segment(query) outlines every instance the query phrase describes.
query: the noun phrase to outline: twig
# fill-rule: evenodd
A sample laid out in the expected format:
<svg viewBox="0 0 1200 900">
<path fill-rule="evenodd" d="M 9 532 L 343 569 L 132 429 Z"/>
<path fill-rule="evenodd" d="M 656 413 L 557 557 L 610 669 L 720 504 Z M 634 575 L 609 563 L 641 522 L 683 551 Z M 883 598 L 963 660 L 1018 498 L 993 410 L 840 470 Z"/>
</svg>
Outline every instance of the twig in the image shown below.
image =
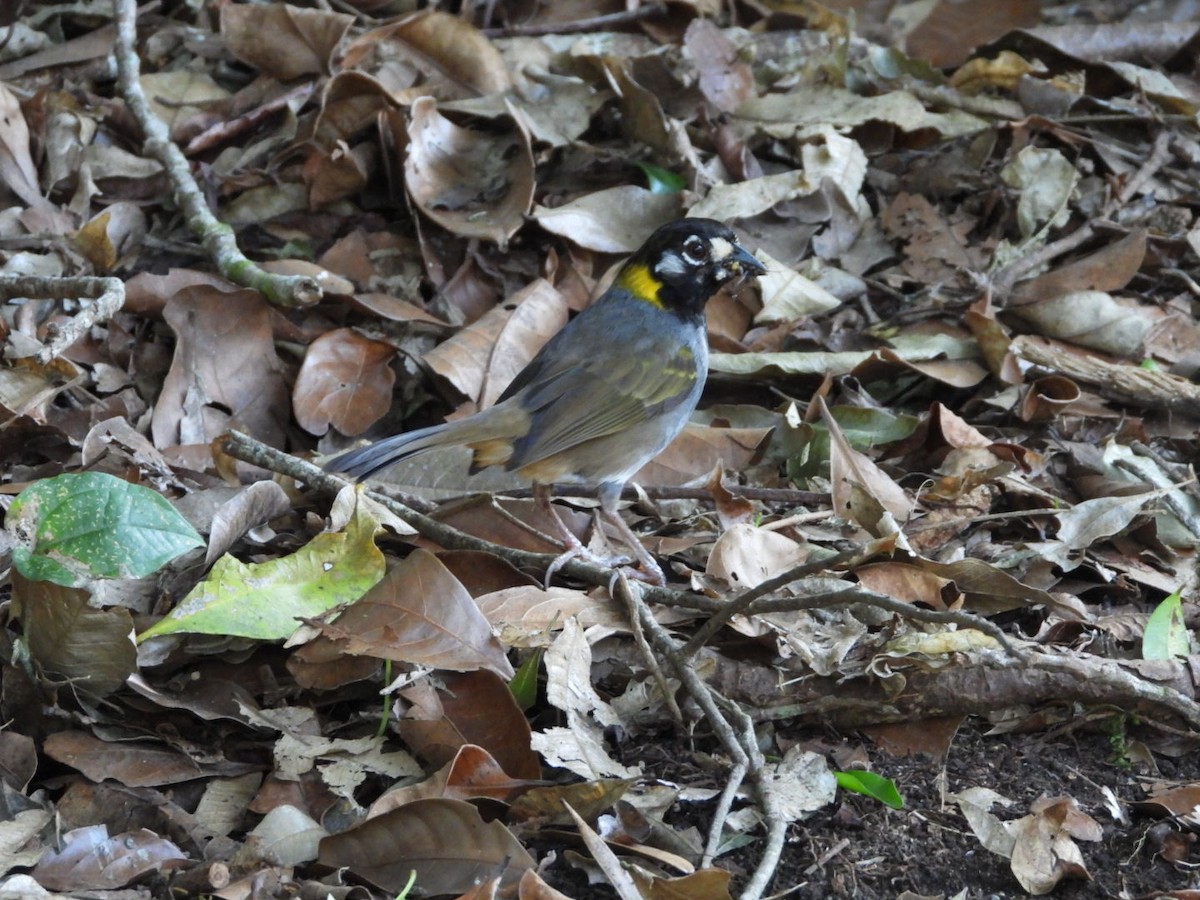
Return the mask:
<svg viewBox="0 0 1200 900">
<path fill-rule="evenodd" d="M 734 801 L 746 775 L 746 764 L 736 761 L 731 767 L 728 773 L 725 786 L 719 796 L 713 814 L 708 836 L 700 865 L 704 868 L 710 867 L 720 850 L 725 822 L 727 821 Z"/>
<path fill-rule="evenodd" d="M 816 593 L 803 596 L 763 599 L 748 606 L 744 611 L 747 616 L 784 612 L 821 609 L 860 604 L 881 609 L 903 618 L 981 631 L 995 640 L 1008 655 L 1021 660 L 1024 654 L 1010 642 L 1009 637 L 995 624 L 977 615 L 962 611 L 925 609 L 894 598 L 856 587 L 821 593 Z"/>
<path fill-rule="evenodd" d="M 1106 360 L 1095 354 L 1084 355 L 1054 341 L 1031 335 L 1020 335 L 1010 343 L 1010 353 L 1022 360 L 1095 387 L 1104 396 L 1142 408 L 1170 409 L 1193 413 L 1200 409 L 1200 387 L 1187 379 L 1169 373 Z"/>
<path fill-rule="evenodd" d="M 1119 207 L 1124 205 L 1164 166 L 1171 160 L 1170 149 L 1171 133 L 1165 129 L 1157 134 L 1149 156 L 1144 163 L 1126 183 L 1105 211 L 1105 217 L 1111 216 Z"/>
<path fill-rule="evenodd" d="M 683 725 L 684 718 L 660 664 L 646 637 L 635 605 L 629 599 L 632 592 L 624 592 L 627 600 L 626 608 L 633 638 L 639 649 L 657 684 L 672 717 L 678 724 Z M 616 570 L 609 584 L 609 595 L 616 598 L 615 582 L 622 574 Z"/>
<path fill-rule="evenodd" d="M 1077 248 L 1090 239 L 1095 232 L 1091 223 L 1082 225 L 1069 235 L 1041 247 L 1016 259 L 996 272 L 991 279 L 992 285 L 998 292 L 1006 293 L 1020 280 L 1055 259 Z"/>
<path fill-rule="evenodd" d="M 492 553 L 518 567 L 543 570 L 558 557 L 554 554 L 542 554 L 502 546 L 468 534 L 416 510 L 390 496 L 374 490 L 367 490 L 368 495 L 428 538 L 450 549 L 476 550 Z M 233 457 L 297 479 L 319 493 L 333 495 L 352 481 L 330 473 L 315 465 L 265 445 L 237 431 L 229 431 L 221 440 L 222 449 Z M 563 571 L 580 580 L 602 587 L 608 583 L 612 570 L 590 564 L 573 558 L 562 567 Z"/>
<path fill-rule="evenodd" d="M 616 27 L 666 13 L 666 3 L 651 3 L 631 10 L 568 21 L 549 22 L 529 25 L 516 25 L 499 28 L 487 28 L 482 30 L 485 36 L 495 37 L 542 36 L 552 34 L 563 34 L 610 30 Z"/>
<path fill-rule="evenodd" d="M 367 493 L 426 536 L 448 548 L 480 550 L 493 553 L 519 567 L 543 570 L 558 557 L 553 554 L 536 553 L 502 546 L 467 534 L 425 514 L 403 500 L 397 499 L 395 492 L 378 490 L 373 487 Z M 222 437 L 221 448 L 235 458 L 303 482 L 318 493 L 333 495 L 351 481 L 327 472 L 316 465 L 257 441 L 238 431 L 229 431 Z M 723 601 L 687 591 L 666 587 L 646 586 L 646 596 L 650 601 L 711 614 L 724 607 Z M 609 583 L 614 570 L 573 558 L 562 567 L 562 572 L 588 584 L 604 587 Z"/>
<path fill-rule="evenodd" d="M 856 564 L 879 553 L 883 545 L 893 543 L 888 539 L 819 559 L 811 559 L 763 582 L 723 604 L 697 631 L 682 649 L 681 654 L 686 657 L 691 657 L 712 638 L 723 625 L 736 615 L 747 612 L 756 601 L 789 585 L 809 575 L 839 567 L 851 568 Z"/>
<path fill-rule="evenodd" d="M 0 277 L 0 302 L 19 297 L 35 299 L 79 299 L 83 304 L 81 310 L 65 323 L 52 325 L 49 329 L 49 339 L 36 354 L 37 363 L 44 365 L 60 355 L 88 331 L 96 322 L 109 319 L 123 306 L 125 298 L 124 286 L 120 279 L 108 277 L 61 277 L 49 278 L 33 276 L 15 277 Z"/>
<path fill-rule="evenodd" d="M 733 760 L 733 773 L 744 771 L 755 787 L 755 796 L 767 825 L 767 837 L 756 869 L 740 895 L 741 900 L 759 900 L 774 874 L 782 854 L 787 823 L 769 783 L 769 772 L 758 746 L 753 721 L 744 711 L 715 692 L 701 679 L 686 657 L 682 656 L 676 643 L 654 617 L 644 598 L 642 584 L 635 587 L 622 574 L 615 581 L 615 590 L 636 613 L 651 644 L 666 661 L 687 692 L 700 707 L 718 739 Z M 713 843 L 713 833 L 723 827 L 723 821 L 717 821 L 710 827 L 709 846 Z"/>
<path fill-rule="evenodd" d="M 1088 660 L 1084 666 L 1078 660 L 1067 657 L 1038 654 L 1026 660 L 1032 668 L 1057 673 L 1064 673 L 1081 680 L 1086 679 L 1093 687 L 1097 684 L 1110 687 L 1122 693 L 1122 699 L 1132 698 L 1169 710 L 1196 729 L 1200 730 L 1200 704 L 1169 687 L 1158 685 L 1148 679 L 1137 676 L 1123 669 L 1114 661 L 1093 658 L 1080 654 L 1080 658 Z"/>
<path fill-rule="evenodd" d="M 312 305 L 321 299 L 322 291 L 316 279 L 306 276 L 287 276 L 268 273 L 241 253 L 231 227 L 217 219 L 208 208 L 203 195 L 191 174 L 187 159 L 171 139 L 167 128 L 152 110 L 139 82 L 140 65 L 136 49 L 136 0 L 113 0 L 117 33 L 114 48 L 118 71 L 118 90 L 144 133 L 146 152 L 162 165 L 174 189 L 174 196 L 189 225 L 222 275 L 240 285 L 259 291 L 273 304 L 290 307 Z"/>
</svg>

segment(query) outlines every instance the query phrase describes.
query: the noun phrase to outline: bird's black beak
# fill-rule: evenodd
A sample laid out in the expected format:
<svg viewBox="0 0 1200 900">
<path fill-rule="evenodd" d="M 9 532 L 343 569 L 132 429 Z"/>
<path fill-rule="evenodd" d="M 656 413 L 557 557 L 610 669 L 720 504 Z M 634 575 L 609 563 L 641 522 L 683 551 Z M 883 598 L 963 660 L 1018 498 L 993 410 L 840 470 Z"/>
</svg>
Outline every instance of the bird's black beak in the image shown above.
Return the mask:
<svg viewBox="0 0 1200 900">
<path fill-rule="evenodd" d="M 763 275 L 767 272 L 766 266 L 751 253 L 739 245 L 736 245 L 729 263 L 731 272 L 746 279 Z"/>
<path fill-rule="evenodd" d="M 748 282 L 752 278 L 767 274 L 767 266 L 762 264 L 761 260 L 740 244 L 734 244 L 732 253 L 726 264 L 732 275 L 737 277 L 740 283 Z"/>
</svg>

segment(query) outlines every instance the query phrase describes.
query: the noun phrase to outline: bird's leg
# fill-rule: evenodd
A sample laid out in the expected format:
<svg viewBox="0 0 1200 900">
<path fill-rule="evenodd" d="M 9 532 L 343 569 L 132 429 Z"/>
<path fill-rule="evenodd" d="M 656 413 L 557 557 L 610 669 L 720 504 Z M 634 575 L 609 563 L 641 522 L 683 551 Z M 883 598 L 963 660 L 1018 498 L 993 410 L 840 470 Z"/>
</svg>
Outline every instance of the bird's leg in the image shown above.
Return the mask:
<svg viewBox="0 0 1200 900">
<path fill-rule="evenodd" d="M 545 580 L 547 587 L 558 570 L 570 560 L 577 558 L 608 568 L 614 568 L 631 562 L 628 557 L 609 557 L 598 554 L 586 547 L 564 523 L 551 502 L 550 486 L 534 483 L 534 500 L 548 513 L 557 530 L 565 551 L 554 559 L 547 569 Z M 602 512 L 615 519 L 624 539 L 634 553 L 641 569 L 629 572 L 632 577 L 658 585 L 665 584 L 665 578 L 660 568 L 633 533 L 614 511 L 606 509 L 601 488 Z"/>
<path fill-rule="evenodd" d="M 623 484 L 617 483 L 605 483 L 600 486 L 599 495 L 602 511 L 619 531 L 623 540 L 633 552 L 640 568 L 631 573 L 634 577 L 653 585 L 662 586 L 666 584 L 665 575 L 655 559 L 646 549 L 638 537 L 619 514 L 617 507 Z"/>
</svg>

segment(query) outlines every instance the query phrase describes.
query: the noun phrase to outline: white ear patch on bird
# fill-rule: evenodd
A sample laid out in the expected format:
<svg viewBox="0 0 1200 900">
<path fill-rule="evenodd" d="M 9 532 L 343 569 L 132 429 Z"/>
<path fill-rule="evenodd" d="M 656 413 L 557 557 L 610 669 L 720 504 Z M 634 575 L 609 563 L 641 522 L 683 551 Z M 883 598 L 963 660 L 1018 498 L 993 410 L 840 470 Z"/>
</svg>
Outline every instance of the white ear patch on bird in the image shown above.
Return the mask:
<svg viewBox="0 0 1200 900">
<path fill-rule="evenodd" d="M 684 260 L 678 254 L 673 251 L 668 251 L 663 253 L 659 260 L 654 267 L 655 274 L 660 276 L 665 275 L 681 275 L 685 273 L 688 267 Z"/>
</svg>

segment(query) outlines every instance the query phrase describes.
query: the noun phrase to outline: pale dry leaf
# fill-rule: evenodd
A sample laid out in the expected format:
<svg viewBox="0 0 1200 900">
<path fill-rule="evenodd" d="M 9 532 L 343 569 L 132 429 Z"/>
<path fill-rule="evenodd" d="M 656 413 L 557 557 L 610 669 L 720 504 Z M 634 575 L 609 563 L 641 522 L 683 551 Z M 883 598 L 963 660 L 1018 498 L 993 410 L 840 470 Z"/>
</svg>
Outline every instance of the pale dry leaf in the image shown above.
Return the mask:
<svg viewBox="0 0 1200 900">
<path fill-rule="evenodd" d="M 789 748 L 780 762 L 768 766 L 767 783 L 778 805 L 779 813 L 789 822 L 801 821 L 833 802 L 837 791 L 837 782 L 824 755 L 804 749 L 798 745 Z"/>
<path fill-rule="evenodd" d="M 1103 291 L 1082 290 L 1074 291 L 1035 303 L 1015 307 L 1012 312 L 1030 325 L 1035 333 L 1120 357 L 1139 358 L 1143 355 L 1143 340 L 1154 324 L 1162 319 L 1164 314 L 1158 309 L 1146 307 L 1133 301 L 1116 298 Z"/>
<path fill-rule="evenodd" d="M 819 404 L 823 421 L 830 432 L 831 497 L 833 508 L 838 515 L 856 522 L 871 531 L 878 526 L 876 522 L 864 515 L 860 503 L 855 500 L 855 486 L 879 503 L 900 526 L 907 521 L 913 510 L 913 502 L 902 488 L 868 457 L 852 447 L 821 399 Z"/>
<path fill-rule="evenodd" d="M 655 228 L 677 217 L 681 211 L 679 198 L 674 195 L 657 194 L 637 186 L 625 185 L 590 193 L 568 203 L 552 208 L 537 206 L 533 208 L 532 217 L 546 230 L 569 240 L 582 247 L 604 253 L 631 253 L 639 247 Z"/>
<path fill-rule="evenodd" d="M 1022 239 L 1028 242 L 1045 226 L 1059 226 L 1065 223 L 1069 215 L 1068 202 L 1080 177 L 1079 172 L 1063 154 L 1056 149 L 1025 146 L 1001 172 L 1001 180 L 1019 192 L 1017 219 Z"/>
<path fill-rule="evenodd" d="M 404 158 L 405 185 L 414 205 L 435 222 L 458 236 L 491 240 L 504 249 L 511 237 L 521 228 L 532 204 L 534 188 L 534 165 L 529 135 L 517 119 L 511 118 L 507 130 L 486 132 L 461 127 L 440 114 L 432 97 L 420 97 L 411 106 L 408 135 L 410 144 Z"/>
<path fill-rule="evenodd" d="M 732 588 L 742 590 L 751 588 L 804 562 L 808 558 L 809 548 L 776 531 L 767 531 L 748 523 L 731 526 L 720 536 L 709 555 L 706 567 L 706 574 L 721 579 Z"/>
<path fill-rule="evenodd" d="M 759 290 L 762 300 L 762 309 L 753 316 L 756 324 L 784 321 L 788 322 L 841 306 L 842 301 L 824 288 L 772 257 L 763 250 L 758 250 L 755 255 L 767 266 L 767 273 L 758 279 Z"/>
</svg>

